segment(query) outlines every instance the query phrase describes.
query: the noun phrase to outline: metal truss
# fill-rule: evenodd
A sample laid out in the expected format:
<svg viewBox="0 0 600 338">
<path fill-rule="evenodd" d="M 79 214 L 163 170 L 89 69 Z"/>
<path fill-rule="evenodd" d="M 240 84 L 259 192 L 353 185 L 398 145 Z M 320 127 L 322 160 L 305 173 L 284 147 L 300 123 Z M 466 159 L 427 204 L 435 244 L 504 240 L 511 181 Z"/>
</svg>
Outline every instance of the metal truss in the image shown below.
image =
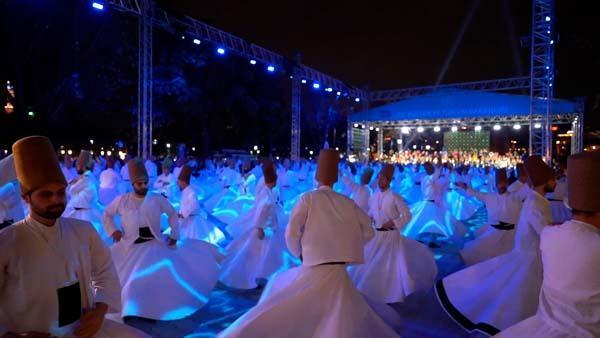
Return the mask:
<svg viewBox="0 0 600 338">
<path fill-rule="evenodd" d="M 531 46 L 531 79 L 530 96 L 531 100 L 530 107 L 530 119 L 531 121 L 538 116 L 542 117 L 542 128 L 537 129 L 531 128 L 532 123 L 530 122 L 529 147 L 529 151 L 530 155 L 538 155 L 543 156 L 546 161 L 550 162 L 552 154 L 552 134 L 551 130 L 552 118 L 552 109 L 554 73 L 554 24 L 555 20 L 554 11 L 554 0 L 533 0 Z"/>
<path fill-rule="evenodd" d="M 300 154 L 301 122 L 301 87 L 300 80 L 298 76 L 294 76 L 291 81 L 292 81 L 291 114 L 291 144 L 290 153 L 292 160 L 297 160 L 300 158 Z M 298 54 L 297 59 L 298 63 L 300 58 Z M 298 68 L 294 68 L 294 72 L 296 72 Z"/>
<path fill-rule="evenodd" d="M 575 109 L 577 116 L 573 120 L 571 129 L 573 132 L 572 136 L 571 149 L 571 154 L 576 154 L 582 152 L 584 147 L 583 141 L 584 135 L 584 99 L 579 97 L 576 101 Z"/>
<path fill-rule="evenodd" d="M 138 114 L 138 155 L 145 159 L 149 158 L 152 153 L 152 140 L 153 118 L 152 105 L 152 45 L 152 24 L 150 20 L 153 9 L 150 0 L 140 0 L 139 3 L 141 12 L 145 14 L 139 17 L 138 38 L 138 107 L 137 116 Z"/>
<path fill-rule="evenodd" d="M 523 89 L 530 89 L 530 77 L 515 77 L 513 78 L 507 78 L 481 81 L 447 84 L 435 86 L 427 86 L 399 89 L 376 91 L 369 92 L 369 100 L 373 102 L 381 102 L 383 103 L 397 101 L 403 99 L 428 93 L 437 89 L 452 88 L 485 91 L 507 91 Z"/>
<path fill-rule="evenodd" d="M 461 128 L 462 127 L 472 128 L 476 126 L 482 126 L 482 128 L 491 127 L 498 125 L 504 127 L 509 126 L 511 127 L 517 124 L 524 126 L 531 124 L 530 115 L 514 115 L 512 116 L 504 116 L 486 117 L 451 119 L 406 120 L 382 121 L 357 122 L 353 122 L 362 128 L 362 126 L 388 128 L 402 127 L 417 128 L 417 127 L 430 128 L 438 127 L 443 128 L 450 128 L 454 126 Z M 556 114 L 552 116 L 552 124 L 570 124 L 577 119 L 579 119 L 580 113 Z M 535 126 L 541 123 L 545 117 L 541 115 L 536 115 L 533 120 L 533 129 L 542 129 L 541 126 L 537 128 Z"/>
</svg>

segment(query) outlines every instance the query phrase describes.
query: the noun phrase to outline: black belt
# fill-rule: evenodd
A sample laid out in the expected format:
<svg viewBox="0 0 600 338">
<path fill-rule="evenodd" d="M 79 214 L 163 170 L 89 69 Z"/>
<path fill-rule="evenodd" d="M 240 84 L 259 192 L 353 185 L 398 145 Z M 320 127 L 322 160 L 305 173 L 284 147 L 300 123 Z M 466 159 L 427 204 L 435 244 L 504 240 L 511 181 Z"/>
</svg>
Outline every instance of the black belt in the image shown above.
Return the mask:
<svg viewBox="0 0 600 338">
<path fill-rule="evenodd" d="M 563 200 L 557 199 L 548 198 L 548 201 L 559 202 L 563 202 Z"/>
<path fill-rule="evenodd" d="M 231 185 L 228 185 L 224 186 L 224 189 L 228 189 L 232 186 Z"/>
<path fill-rule="evenodd" d="M 430 202 L 435 203 L 435 200 L 425 200 L 425 202 Z"/>
<path fill-rule="evenodd" d="M 416 182 L 415 185 L 420 186 L 421 184 L 421 182 Z"/>
<path fill-rule="evenodd" d="M 516 225 L 504 222 L 500 222 L 497 224 L 491 224 L 492 227 L 499 230 L 514 230 L 515 226 Z"/>
<path fill-rule="evenodd" d="M 343 262 L 328 262 L 326 263 L 317 264 L 320 266 L 321 265 L 344 265 L 347 263 Z"/>
<path fill-rule="evenodd" d="M 377 228 L 374 230 L 379 231 L 388 231 L 397 230 L 394 228 L 389 229 L 387 228 Z"/>
<path fill-rule="evenodd" d="M 147 242 L 152 240 L 155 239 L 155 238 L 151 231 L 149 227 L 140 227 L 139 230 L 139 236 L 134 242 L 134 244 L 139 244 Z"/>
<path fill-rule="evenodd" d="M 1 223 L 0 224 L 0 229 L 2 229 L 11 225 L 14 223 L 14 220 L 10 219 L 8 220 L 6 220 Z"/>
<path fill-rule="evenodd" d="M 76 207 L 73 209 L 77 211 L 86 210 L 90 208 L 83 208 Z"/>
</svg>

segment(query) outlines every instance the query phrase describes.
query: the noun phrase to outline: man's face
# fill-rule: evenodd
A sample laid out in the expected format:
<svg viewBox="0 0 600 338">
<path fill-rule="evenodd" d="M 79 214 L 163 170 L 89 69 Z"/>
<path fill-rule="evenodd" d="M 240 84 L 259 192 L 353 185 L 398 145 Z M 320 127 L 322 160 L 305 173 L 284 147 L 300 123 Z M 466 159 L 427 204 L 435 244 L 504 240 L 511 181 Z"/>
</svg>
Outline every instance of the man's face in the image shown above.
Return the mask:
<svg viewBox="0 0 600 338">
<path fill-rule="evenodd" d="M 187 182 L 186 182 L 182 180 L 178 179 L 177 182 L 177 184 L 180 190 L 182 191 L 188 186 Z"/>
<path fill-rule="evenodd" d="M 554 192 L 555 188 L 556 188 L 557 182 L 555 178 L 554 178 L 549 181 L 548 181 L 544 187 L 545 194 L 546 193 L 550 193 Z"/>
<path fill-rule="evenodd" d="M 146 180 L 142 180 L 144 181 L 137 181 L 133 183 L 133 188 L 136 195 L 141 196 L 146 196 L 146 195 L 148 191 L 148 181 Z"/>
<path fill-rule="evenodd" d="M 496 185 L 497 190 L 499 194 L 504 194 L 507 190 L 507 183 L 505 182 L 498 182 Z"/>
<path fill-rule="evenodd" d="M 162 171 L 165 176 L 168 176 L 170 173 L 170 168 L 168 167 L 162 167 Z"/>
<path fill-rule="evenodd" d="M 38 189 L 23 197 L 30 206 L 31 212 L 44 218 L 53 220 L 59 218 L 66 208 L 66 188 L 63 184 L 51 183 L 53 184 L 48 184 Z"/>
<path fill-rule="evenodd" d="M 389 188 L 389 185 L 390 183 L 386 176 L 380 174 L 378 177 L 378 185 L 381 190 L 385 190 Z"/>
</svg>

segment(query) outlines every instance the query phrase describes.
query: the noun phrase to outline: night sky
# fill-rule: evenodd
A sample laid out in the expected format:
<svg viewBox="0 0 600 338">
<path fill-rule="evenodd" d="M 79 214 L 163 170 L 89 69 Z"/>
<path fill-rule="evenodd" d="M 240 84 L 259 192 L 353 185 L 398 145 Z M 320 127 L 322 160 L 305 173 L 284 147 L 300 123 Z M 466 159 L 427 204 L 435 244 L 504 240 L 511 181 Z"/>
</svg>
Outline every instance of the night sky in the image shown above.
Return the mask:
<svg viewBox="0 0 600 338">
<path fill-rule="evenodd" d="M 161 6 L 176 15 L 188 15 L 225 30 L 262 46 L 290 57 L 298 51 L 302 53 L 304 63 L 358 86 L 366 86 L 372 90 L 396 88 L 434 84 L 462 25 L 474 1 L 341 1 L 225 1 L 209 0 L 201 1 L 169 0 L 159 2 Z M 454 56 L 442 83 L 474 81 L 529 74 L 529 47 L 521 47 L 520 38 L 530 33 L 531 17 L 531 0 L 486 0 L 479 2 L 471 22 Z M 597 94 L 600 85 L 600 53 L 598 15 L 592 8 L 593 1 L 557 1 L 557 29 L 559 33 L 556 55 L 557 84 L 556 97 L 568 97 Z"/>
</svg>

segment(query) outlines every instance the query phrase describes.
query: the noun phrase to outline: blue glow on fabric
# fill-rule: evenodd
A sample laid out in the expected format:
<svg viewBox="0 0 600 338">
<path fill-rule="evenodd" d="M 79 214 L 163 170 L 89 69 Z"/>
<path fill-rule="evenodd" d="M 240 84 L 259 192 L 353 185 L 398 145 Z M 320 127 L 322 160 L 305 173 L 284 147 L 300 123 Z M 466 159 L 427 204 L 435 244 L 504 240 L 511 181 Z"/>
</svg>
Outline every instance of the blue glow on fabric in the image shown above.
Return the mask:
<svg viewBox="0 0 600 338">
<path fill-rule="evenodd" d="M 133 280 L 140 278 L 149 277 L 156 272 L 162 269 L 168 269 L 171 273 L 173 277 L 183 288 L 200 301 L 204 303 L 208 302 L 208 298 L 200 293 L 191 286 L 188 282 L 183 279 L 175 269 L 171 260 L 166 259 L 162 259 L 156 263 L 144 269 L 137 271 L 132 277 Z"/>
<path fill-rule="evenodd" d="M 174 320 L 183 318 L 188 316 L 196 312 L 199 309 L 192 307 L 187 307 L 185 306 L 168 312 L 164 314 L 161 318 L 161 320 Z"/>
</svg>

